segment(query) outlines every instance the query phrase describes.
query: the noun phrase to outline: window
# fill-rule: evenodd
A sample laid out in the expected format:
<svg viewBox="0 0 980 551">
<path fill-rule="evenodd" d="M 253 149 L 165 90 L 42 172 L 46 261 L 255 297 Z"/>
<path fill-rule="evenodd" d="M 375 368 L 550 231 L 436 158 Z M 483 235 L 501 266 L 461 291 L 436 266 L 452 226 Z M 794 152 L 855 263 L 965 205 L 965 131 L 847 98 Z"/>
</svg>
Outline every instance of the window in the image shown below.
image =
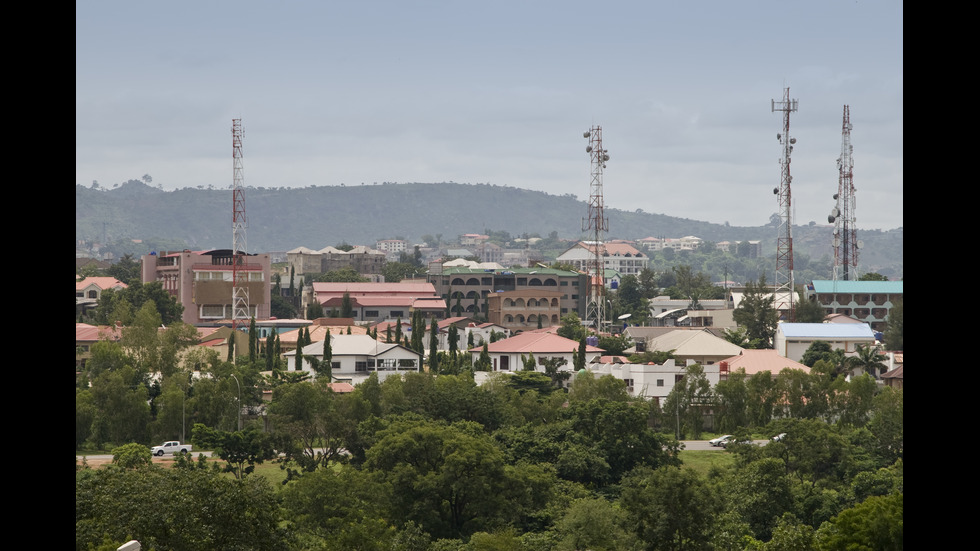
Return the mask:
<svg viewBox="0 0 980 551">
<path fill-rule="evenodd" d="M 657 379 L 656 386 L 659 387 L 663 387 L 664 385 L 664 379 Z"/>
<path fill-rule="evenodd" d="M 225 305 L 202 305 L 200 308 L 200 318 L 221 318 L 225 317 Z"/>
<path fill-rule="evenodd" d="M 377 310 L 366 310 L 364 313 L 364 317 L 367 318 L 375 318 L 379 317 L 379 311 Z"/>
<path fill-rule="evenodd" d="M 356 361 L 355 364 L 355 372 L 366 372 L 367 370 L 367 362 L 365 361 Z"/>
<path fill-rule="evenodd" d="M 389 317 L 395 318 L 404 317 L 404 312 L 402 311 L 391 311 L 389 315 Z"/>
</svg>

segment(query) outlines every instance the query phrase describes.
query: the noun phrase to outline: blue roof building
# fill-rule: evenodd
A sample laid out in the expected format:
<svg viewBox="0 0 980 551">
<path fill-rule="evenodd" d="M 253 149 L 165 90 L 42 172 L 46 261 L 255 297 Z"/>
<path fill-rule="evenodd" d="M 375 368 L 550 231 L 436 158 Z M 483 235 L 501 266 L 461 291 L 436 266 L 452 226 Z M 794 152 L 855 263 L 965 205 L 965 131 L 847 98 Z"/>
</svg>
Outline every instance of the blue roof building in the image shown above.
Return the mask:
<svg viewBox="0 0 980 551">
<path fill-rule="evenodd" d="M 868 346 L 874 346 L 876 342 L 875 334 L 871 327 L 862 323 L 780 323 L 777 327 L 774 343 L 775 350 L 782 356 L 799 362 L 808 348 L 816 341 L 828 342 L 832 349 L 842 349 L 845 353 L 852 354 L 857 353 L 857 345 Z"/>
</svg>

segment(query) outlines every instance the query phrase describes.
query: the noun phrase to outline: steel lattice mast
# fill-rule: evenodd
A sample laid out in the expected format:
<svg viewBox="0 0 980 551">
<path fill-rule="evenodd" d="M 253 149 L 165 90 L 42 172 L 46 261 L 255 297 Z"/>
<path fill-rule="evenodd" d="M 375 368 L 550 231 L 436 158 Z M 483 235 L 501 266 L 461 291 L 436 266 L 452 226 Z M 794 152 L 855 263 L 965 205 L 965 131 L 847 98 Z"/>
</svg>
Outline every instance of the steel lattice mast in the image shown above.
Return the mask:
<svg viewBox="0 0 980 551">
<path fill-rule="evenodd" d="M 242 154 L 242 141 L 243 133 L 241 125 L 241 119 L 233 119 L 232 124 L 233 148 L 233 233 L 232 256 L 232 328 L 236 329 L 240 324 L 247 324 L 251 317 L 250 312 L 248 290 L 247 253 L 246 232 L 246 218 L 244 196 Z"/>
<path fill-rule="evenodd" d="M 827 220 L 835 224 L 833 237 L 834 259 L 834 267 L 833 276 L 835 281 L 841 279 L 845 281 L 856 279 L 857 275 L 858 252 L 859 244 L 857 236 L 855 211 L 856 207 L 855 189 L 853 183 L 853 147 L 850 141 L 850 135 L 852 128 L 849 117 L 849 106 L 844 104 L 843 112 L 841 156 L 837 159 L 839 174 L 839 190 L 834 196 L 836 204 Z"/>
<path fill-rule="evenodd" d="M 790 169 L 791 155 L 796 139 L 789 136 L 790 113 L 798 110 L 798 100 L 789 98 L 789 88 L 786 87 L 782 101 L 772 100 L 772 112 L 783 112 L 783 125 L 782 132 L 776 135 L 782 147 L 781 168 L 781 178 L 779 187 L 774 189 L 774 194 L 778 195 L 779 213 L 780 217 L 777 236 L 776 266 L 775 275 L 775 308 L 781 312 L 786 312 L 786 320 L 795 321 L 795 288 L 793 259 L 792 226 L 791 173 Z"/>
<path fill-rule="evenodd" d="M 586 322 L 593 322 L 596 332 L 600 331 L 605 323 L 605 304 L 604 263 L 605 250 L 604 243 L 604 232 L 608 230 L 608 219 L 604 214 L 602 184 L 602 174 L 609 157 L 607 150 L 603 148 L 601 126 L 594 126 L 583 134 L 590 141 L 586 149 L 591 159 L 591 179 L 588 218 L 583 220 L 583 230 L 592 232 L 592 240 L 591 247 L 592 257 L 588 264 L 589 288 L 588 301 L 586 307 Z"/>
</svg>

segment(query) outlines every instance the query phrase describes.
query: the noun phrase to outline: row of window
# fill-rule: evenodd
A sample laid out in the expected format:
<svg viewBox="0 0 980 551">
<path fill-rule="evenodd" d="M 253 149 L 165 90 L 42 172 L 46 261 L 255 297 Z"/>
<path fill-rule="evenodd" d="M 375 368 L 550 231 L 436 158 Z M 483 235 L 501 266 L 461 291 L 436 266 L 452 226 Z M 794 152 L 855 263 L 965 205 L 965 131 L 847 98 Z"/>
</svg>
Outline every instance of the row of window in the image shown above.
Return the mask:
<svg viewBox="0 0 980 551">
<path fill-rule="evenodd" d="M 204 304 L 199 306 L 199 319 L 226 319 L 231 318 L 233 310 L 232 304 L 218 305 L 210 304 Z M 258 317 L 258 306 L 249 306 L 250 317 Z"/>
<path fill-rule="evenodd" d="M 232 271 L 225 270 L 221 271 L 194 271 L 194 279 L 198 281 L 224 281 L 231 282 L 233 275 Z M 252 281 L 259 282 L 264 281 L 264 274 L 260 271 L 250 271 L 248 274 L 248 281 Z"/>
</svg>

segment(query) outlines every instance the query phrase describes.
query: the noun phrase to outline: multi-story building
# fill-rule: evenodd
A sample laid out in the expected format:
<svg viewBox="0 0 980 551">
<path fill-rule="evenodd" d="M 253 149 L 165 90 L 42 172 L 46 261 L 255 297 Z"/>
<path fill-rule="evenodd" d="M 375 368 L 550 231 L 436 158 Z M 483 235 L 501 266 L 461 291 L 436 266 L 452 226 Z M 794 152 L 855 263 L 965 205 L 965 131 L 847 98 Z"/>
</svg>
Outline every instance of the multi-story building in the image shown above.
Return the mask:
<svg viewBox="0 0 980 551">
<path fill-rule="evenodd" d="M 512 332 L 531 330 L 542 327 L 556 326 L 560 324 L 561 310 L 560 303 L 563 296 L 563 292 L 556 290 L 547 290 L 541 287 L 493 293 L 488 296 L 488 318 L 490 322 L 506 328 Z"/>
<path fill-rule="evenodd" d="M 299 247 L 287 252 L 287 261 L 296 274 L 317 274 L 347 268 L 351 268 L 362 275 L 381 274 L 385 266 L 386 258 L 384 252 L 363 246 L 357 246 L 349 251 L 344 251 L 331 246 L 328 246 L 318 251 L 314 251 L 305 247 Z"/>
<path fill-rule="evenodd" d="M 191 251 L 151 253 L 142 257 L 141 279 L 143 283 L 158 282 L 184 307 L 183 321 L 193 325 L 212 323 L 232 319 L 233 255 L 229 248 L 208 251 Z M 251 316 L 257 319 L 268 319 L 271 314 L 271 287 L 270 282 L 271 262 L 268 254 L 250 254 L 245 257 L 245 264 L 240 268 L 248 273 L 247 293 Z"/>
<path fill-rule="evenodd" d="M 648 256 L 628 243 L 614 242 L 603 243 L 603 269 L 618 271 L 622 276 L 639 274 L 648 264 Z M 586 272 L 595 255 L 595 246 L 594 242 L 581 241 L 557 257 L 556 261 L 562 264 L 568 264 L 574 266 L 577 270 Z"/>
<path fill-rule="evenodd" d="M 376 249 L 386 254 L 391 253 L 397 254 L 403 252 L 407 252 L 408 248 L 408 241 L 397 239 L 387 239 L 385 240 L 378 240 L 376 243 Z"/>
<path fill-rule="evenodd" d="M 806 299 L 816 301 L 825 308 L 826 314 L 842 314 L 866 323 L 875 331 L 884 331 L 891 308 L 903 298 L 903 281 L 849 281 L 815 280 L 806 286 Z"/>
<path fill-rule="evenodd" d="M 463 267 L 450 267 L 432 262 L 427 280 L 434 286 L 436 293 L 447 301 L 453 316 L 479 315 L 487 316 L 489 312 L 489 297 L 493 294 L 510 291 L 527 290 L 557 291 L 560 293 L 558 309 L 559 318 L 573 312 L 580 316 L 584 316 L 586 300 L 587 276 L 579 273 L 548 268 L 478 269 Z"/>
</svg>

